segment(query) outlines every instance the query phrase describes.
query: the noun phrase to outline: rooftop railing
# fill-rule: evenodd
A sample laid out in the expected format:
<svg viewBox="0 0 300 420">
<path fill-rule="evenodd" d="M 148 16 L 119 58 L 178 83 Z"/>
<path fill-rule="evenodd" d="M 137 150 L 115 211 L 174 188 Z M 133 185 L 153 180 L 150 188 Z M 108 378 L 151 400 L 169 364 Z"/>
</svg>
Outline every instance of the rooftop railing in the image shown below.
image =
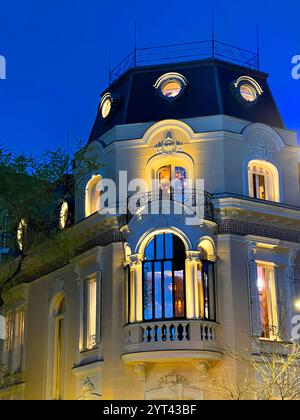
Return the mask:
<svg viewBox="0 0 300 420">
<path fill-rule="evenodd" d="M 240 48 L 214 40 L 210 41 L 204 41 L 167 45 L 148 48 L 136 48 L 116 66 L 109 70 L 109 83 L 111 84 L 123 75 L 127 71 L 132 68 L 144 66 L 171 63 L 176 63 L 188 61 L 195 61 L 203 59 L 217 58 L 220 59 L 258 70 L 259 68 L 259 51 L 255 52 Z"/>
</svg>

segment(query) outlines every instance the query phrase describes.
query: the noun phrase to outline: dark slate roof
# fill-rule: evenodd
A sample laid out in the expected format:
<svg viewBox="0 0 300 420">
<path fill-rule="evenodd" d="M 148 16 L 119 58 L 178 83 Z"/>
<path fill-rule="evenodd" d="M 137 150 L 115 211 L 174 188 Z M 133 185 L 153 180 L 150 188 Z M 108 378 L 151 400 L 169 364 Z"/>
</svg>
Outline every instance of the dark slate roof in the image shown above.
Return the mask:
<svg viewBox="0 0 300 420">
<path fill-rule="evenodd" d="M 158 65 L 149 67 L 139 67 L 129 70 L 104 91 L 102 96 L 108 92 L 118 96 L 120 100 L 119 104 L 111 116 L 104 120 L 99 111 L 88 142 L 96 140 L 116 125 L 155 122 L 166 119 L 182 119 L 218 115 L 226 115 L 252 122 L 263 123 L 273 127 L 285 128 L 267 81 L 269 74 L 230 63 L 214 59 L 182 63 Z M 160 98 L 153 86 L 158 78 L 167 72 L 178 72 L 187 78 L 188 85 L 183 95 L 171 104 Z M 255 79 L 261 86 L 264 92 L 257 104 L 246 106 L 240 103 L 234 95 L 230 87 L 240 76 L 249 76 Z"/>
</svg>

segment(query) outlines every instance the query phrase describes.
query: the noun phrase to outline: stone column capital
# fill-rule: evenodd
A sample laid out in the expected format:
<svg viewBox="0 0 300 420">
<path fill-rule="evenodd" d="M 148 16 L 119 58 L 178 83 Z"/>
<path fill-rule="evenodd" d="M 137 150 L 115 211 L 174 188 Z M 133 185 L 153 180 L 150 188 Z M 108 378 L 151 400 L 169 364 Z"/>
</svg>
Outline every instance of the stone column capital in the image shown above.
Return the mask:
<svg viewBox="0 0 300 420">
<path fill-rule="evenodd" d="M 138 254 L 138 253 L 136 254 L 132 254 L 129 256 L 130 266 L 132 268 L 133 268 L 138 265 L 141 264 L 143 258 L 142 254 Z"/>
<path fill-rule="evenodd" d="M 248 259 L 249 263 L 251 261 L 255 261 L 255 257 L 257 249 L 257 247 L 256 249 L 257 245 L 256 242 L 250 241 L 252 242 L 248 242 Z"/>
<path fill-rule="evenodd" d="M 197 262 L 201 260 L 203 256 L 203 252 L 200 250 L 193 250 L 191 251 L 187 251 L 186 254 L 186 259 L 189 261 L 193 261 Z"/>
</svg>

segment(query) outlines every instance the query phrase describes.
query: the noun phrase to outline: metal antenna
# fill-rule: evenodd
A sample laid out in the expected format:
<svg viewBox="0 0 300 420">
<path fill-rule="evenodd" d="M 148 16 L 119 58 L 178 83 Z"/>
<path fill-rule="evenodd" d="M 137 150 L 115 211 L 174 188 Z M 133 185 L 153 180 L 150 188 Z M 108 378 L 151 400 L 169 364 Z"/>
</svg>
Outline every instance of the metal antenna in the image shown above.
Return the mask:
<svg viewBox="0 0 300 420">
<path fill-rule="evenodd" d="M 111 50 L 109 47 L 108 52 L 108 80 L 110 86 L 111 83 Z"/>
<path fill-rule="evenodd" d="M 134 67 L 136 67 L 137 61 L 137 23 L 135 20 L 134 25 Z"/>
<path fill-rule="evenodd" d="M 258 24 L 256 28 L 257 38 L 257 55 L 258 69 L 260 69 L 260 39 L 259 26 Z"/>
<path fill-rule="evenodd" d="M 214 59 L 215 56 L 215 13 L 213 9 L 212 11 L 212 55 Z"/>
</svg>

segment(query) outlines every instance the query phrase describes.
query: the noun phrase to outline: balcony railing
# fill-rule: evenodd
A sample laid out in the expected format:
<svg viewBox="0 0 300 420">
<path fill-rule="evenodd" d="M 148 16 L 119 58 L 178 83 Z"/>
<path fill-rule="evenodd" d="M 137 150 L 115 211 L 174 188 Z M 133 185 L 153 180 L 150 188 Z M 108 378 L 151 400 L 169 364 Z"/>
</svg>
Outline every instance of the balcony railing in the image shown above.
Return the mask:
<svg viewBox="0 0 300 420">
<path fill-rule="evenodd" d="M 176 63 L 190 61 L 194 61 L 202 59 L 217 58 L 225 60 L 254 69 L 259 69 L 259 53 L 240 48 L 214 40 L 206 41 L 159 46 L 150 48 L 136 48 L 122 60 L 119 64 L 109 71 L 109 84 L 113 83 L 127 71 L 132 68 L 153 65 L 171 63 Z"/>
<path fill-rule="evenodd" d="M 194 357 L 199 358 L 211 358 L 218 357 L 222 352 L 218 343 L 218 333 L 219 325 L 214 322 L 202 320 L 189 320 L 181 321 L 172 320 L 168 321 L 162 321 L 145 323 L 129 324 L 125 326 L 125 334 L 126 338 L 125 349 L 125 354 L 144 352 L 167 351 L 171 351 L 191 350 L 195 353 Z"/>
<path fill-rule="evenodd" d="M 135 195 L 128 198 L 128 211 L 127 222 L 129 222 L 133 216 L 140 209 L 148 204 L 155 202 L 169 201 L 173 203 L 177 203 L 193 211 L 199 215 L 202 215 L 204 220 L 214 221 L 214 209 L 212 201 L 212 196 L 208 192 L 192 189 L 178 189 L 170 188 L 169 192 L 162 190 L 155 190 Z M 159 214 L 163 211 L 161 204 L 157 209 Z M 152 211 L 148 211 L 147 214 L 149 213 Z"/>
</svg>

